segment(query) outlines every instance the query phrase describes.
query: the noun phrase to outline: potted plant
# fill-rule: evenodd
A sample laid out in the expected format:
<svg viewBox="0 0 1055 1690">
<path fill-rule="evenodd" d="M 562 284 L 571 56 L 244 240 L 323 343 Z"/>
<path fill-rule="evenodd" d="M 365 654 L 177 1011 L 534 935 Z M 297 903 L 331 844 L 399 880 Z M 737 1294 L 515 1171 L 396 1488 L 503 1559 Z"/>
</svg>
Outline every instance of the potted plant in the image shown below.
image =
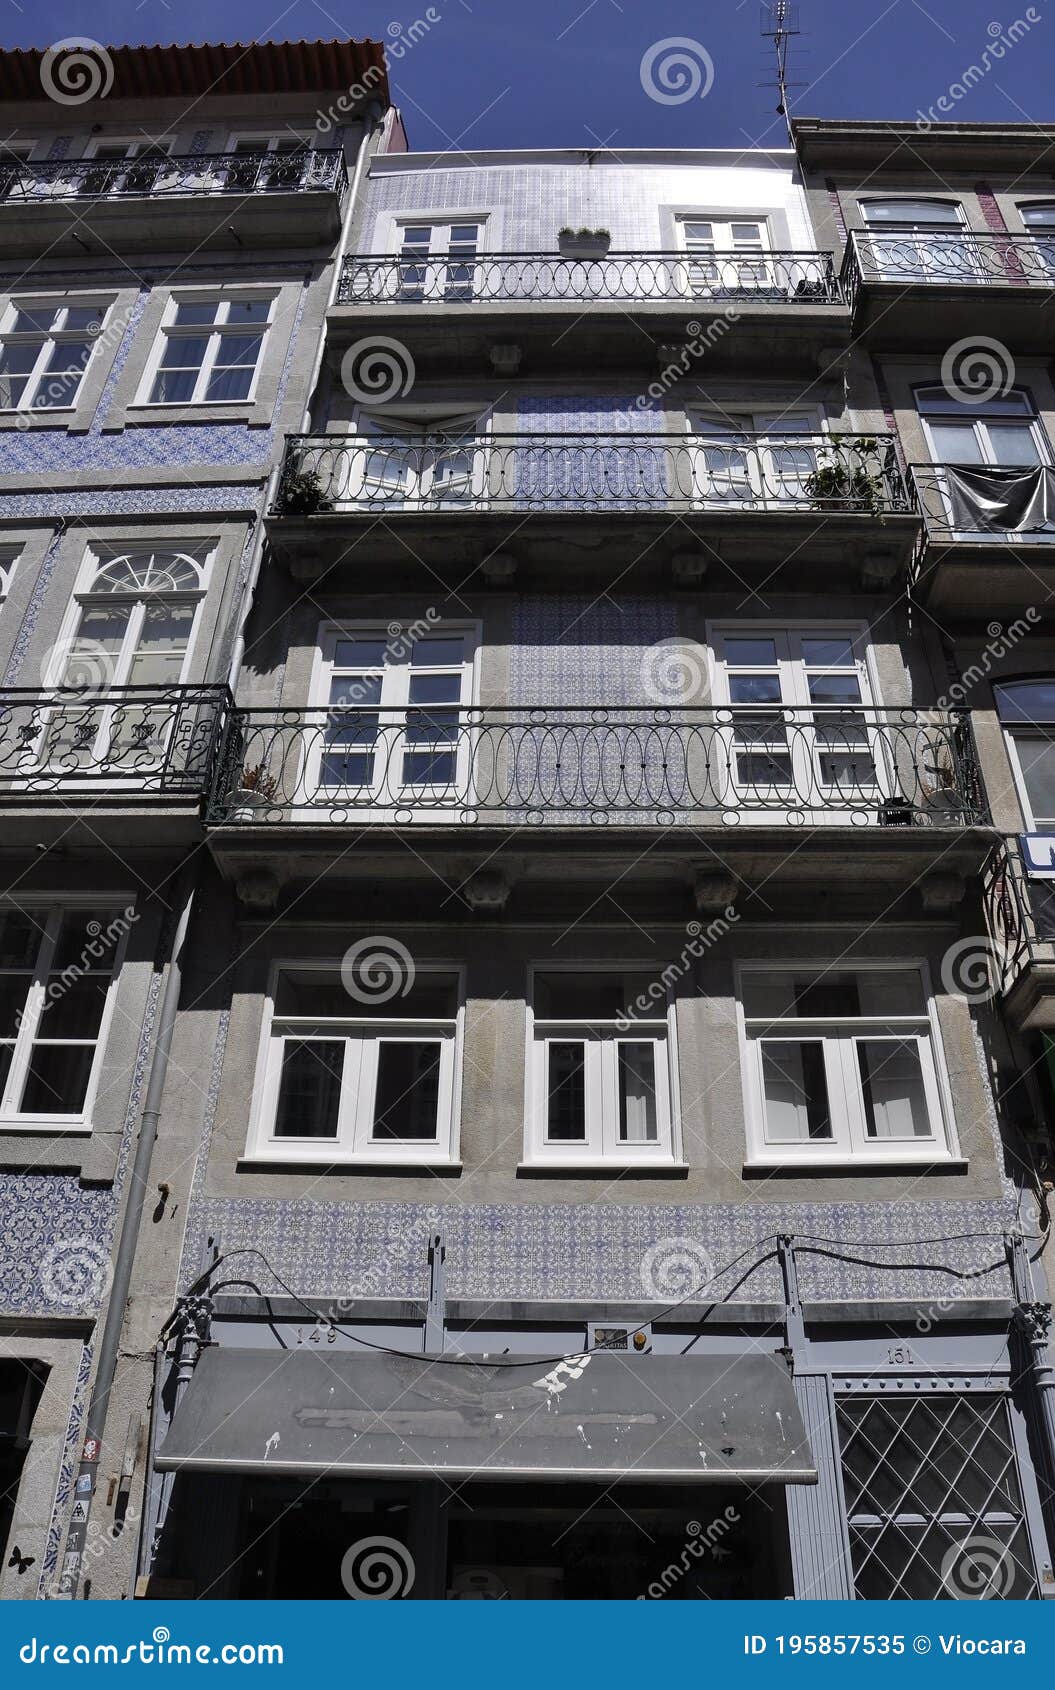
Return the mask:
<svg viewBox="0 0 1055 1690">
<path fill-rule="evenodd" d="M 281 515 L 312 515 L 329 508 L 329 502 L 325 497 L 320 479 L 316 471 L 303 467 L 293 467 L 284 477 L 280 485 L 276 502 L 277 513 Z"/>
<path fill-rule="evenodd" d="M 935 752 L 933 761 L 929 766 L 928 775 L 920 774 L 920 788 L 929 810 L 938 818 L 956 819 L 962 816 L 964 808 L 951 751 L 944 745 Z"/>
<path fill-rule="evenodd" d="M 869 470 L 864 461 L 867 454 L 878 450 L 878 443 L 872 438 L 855 438 L 849 444 L 841 445 L 836 441 L 822 450 L 825 454 L 815 469 L 804 478 L 803 487 L 812 504 L 820 510 L 841 510 L 878 515 L 882 513 L 885 489 L 883 477 Z"/>
<path fill-rule="evenodd" d="M 267 774 L 262 764 L 243 766 L 235 795 L 232 818 L 235 823 L 252 822 L 259 811 L 273 803 L 277 788 L 277 782 L 274 776 Z"/>
<path fill-rule="evenodd" d="M 580 260 L 590 260 L 603 258 L 607 255 L 611 242 L 610 230 L 600 228 L 591 230 L 585 227 L 575 230 L 568 225 L 558 231 L 558 244 L 560 256 Z"/>
</svg>

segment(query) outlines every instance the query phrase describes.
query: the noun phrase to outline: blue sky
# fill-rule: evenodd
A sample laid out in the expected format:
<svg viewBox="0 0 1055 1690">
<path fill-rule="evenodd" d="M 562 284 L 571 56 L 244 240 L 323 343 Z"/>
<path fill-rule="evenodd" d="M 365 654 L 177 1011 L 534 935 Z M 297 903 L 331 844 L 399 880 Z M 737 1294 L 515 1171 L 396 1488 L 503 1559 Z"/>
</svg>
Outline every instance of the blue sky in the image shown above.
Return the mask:
<svg viewBox="0 0 1055 1690">
<path fill-rule="evenodd" d="M 758 86 L 773 75 L 771 46 L 760 37 L 758 0 L 690 4 L 683 0 L 432 0 L 433 25 L 391 65 L 394 92 L 415 148 L 560 146 L 729 146 L 785 143 L 773 89 Z M 1018 19 L 1027 33 L 952 105 L 950 115 L 966 121 L 1053 121 L 1051 67 L 1055 59 L 1055 11 L 1037 0 L 816 0 L 801 0 L 802 33 L 792 44 L 791 76 L 810 85 L 792 91 L 792 105 L 800 114 L 831 117 L 913 117 L 935 105 Z M 111 42 L 363 37 L 396 41 L 428 10 L 428 0 L 366 0 L 349 7 L 333 0 L 107 0 L 0 0 L 3 45 L 43 47 L 74 34 Z M 670 104 L 650 97 L 642 86 L 641 61 L 650 49 L 673 38 L 686 38 L 706 94 Z"/>
</svg>

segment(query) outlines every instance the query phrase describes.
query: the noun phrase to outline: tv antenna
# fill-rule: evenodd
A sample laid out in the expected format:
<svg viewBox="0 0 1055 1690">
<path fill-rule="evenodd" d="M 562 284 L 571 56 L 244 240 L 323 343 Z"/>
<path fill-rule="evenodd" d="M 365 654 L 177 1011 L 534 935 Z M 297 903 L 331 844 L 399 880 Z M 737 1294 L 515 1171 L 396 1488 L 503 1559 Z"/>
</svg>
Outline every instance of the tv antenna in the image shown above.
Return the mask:
<svg viewBox="0 0 1055 1690">
<path fill-rule="evenodd" d="M 778 93 L 777 113 L 784 117 L 790 140 L 792 136 L 788 97 L 789 88 L 804 86 L 802 82 L 789 82 L 787 74 L 787 62 L 791 37 L 799 35 L 799 7 L 788 0 L 774 0 L 773 4 L 763 4 L 761 12 L 761 35 L 773 41 L 776 58 L 777 80 L 761 85 L 775 87 Z"/>
</svg>

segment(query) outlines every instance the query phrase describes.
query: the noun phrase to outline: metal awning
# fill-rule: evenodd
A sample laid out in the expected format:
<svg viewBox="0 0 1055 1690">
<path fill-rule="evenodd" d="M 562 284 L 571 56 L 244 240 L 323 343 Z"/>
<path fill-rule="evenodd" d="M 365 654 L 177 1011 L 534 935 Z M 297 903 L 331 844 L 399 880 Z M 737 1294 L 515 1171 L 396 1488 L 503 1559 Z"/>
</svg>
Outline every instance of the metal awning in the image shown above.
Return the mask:
<svg viewBox="0 0 1055 1690">
<path fill-rule="evenodd" d="M 378 1353 L 306 1349 L 285 1351 L 211 1347 L 203 1353 L 156 1460 L 160 1469 L 364 1477 L 423 1477 L 434 1471 L 459 1478 L 811 1483 L 818 1477 L 786 1365 L 774 1354 L 683 1356 L 602 1352 L 513 1366 L 506 1357 L 459 1364 Z"/>
</svg>

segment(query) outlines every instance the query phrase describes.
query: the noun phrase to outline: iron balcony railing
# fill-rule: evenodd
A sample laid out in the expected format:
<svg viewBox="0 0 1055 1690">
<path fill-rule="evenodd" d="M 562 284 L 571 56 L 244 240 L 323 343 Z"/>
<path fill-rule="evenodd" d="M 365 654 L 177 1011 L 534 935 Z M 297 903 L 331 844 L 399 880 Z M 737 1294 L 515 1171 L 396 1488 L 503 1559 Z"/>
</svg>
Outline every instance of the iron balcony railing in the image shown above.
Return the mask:
<svg viewBox="0 0 1055 1690">
<path fill-rule="evenodd" d="M 228 153 L 122 159 L 104 158 L 54 159 L 33 163 L 0 158 L 0 203 L 26 204 L 79 199 L 111 199 L 235 195 L 244 196 L 280 192 L 312 192 L 336 194 L 342 199 L 348 182 L 343 152 L 338 149 L 307 149 L 290 153 Z"/>
<path fill-rule="evenodd" d="M 1027 968 L 1036 963 L 1055 964 L 1055 883 L 1030 880 L 1027 876 L 1018 839 L 1010 835 L 993 850 L 983 872 L 983 900 L 990 945 L 989 955 L 985 960 L 993 993 L 1009 993 Z"/>
<path fill-rule="evenodd" d="M 983 819 L 984 807 L 967 713 L 910 709 L 738 707 L 464 707 L 456 704 L 391 710 L 370 705 L 364 680 L 364 702 L 317 708 L 237 709 L 231 715 L 207 813 L 214 823 L 245 825 L 355 821 L 364 825 L 434 819 L 462 824 L 603 823 L 677 824 L 732 819 L 820 825 L 840 822 L 885 827 L 962 827 Z"/>
<path fill-rule="evenodd" d="M 288 440 L 273 513 L 279 515 L 429 510 L 556 511 L 622 510 L 766 512 L 798 511 L 876 516 L 913 510 L 912 495 L 900 468 L 893 436 L 853 434 L 603 434 L 541 433 L 512 435 L 291 436 Z"/>
<path fill-rule="evenodd" d="M 702 306 L 715 301 L 801 305 L 840 303 L 842 297 L 832 254 L 810 250 L 736 254 L 693 255 L 672 251 L 612 253 L 596 257 L 575 257 L 552 253 L 491 253 L 468 259 L 440 257 L 423 261 L 395 255 L 357 254 L 344 259 L 337 303 L 414 305 L 504 301 L 540 303 L 570 301 L 674 302 Z"/>
<path fill-rule="evenodd" d="M 1055 544 L 1055 469 L 1043 465 L 999 466 L 930 464 L 911 464 L 908 475 L 924 520 L 927 538 L 947 541 L 956 537 L 1022 544 Z"/>
<path fill-rule="evenodd" d="M 143 686 L 40 690 L 0 688 L 0 786 L 6 798 L 90 790 L 97 796 L 107 788 L 126 795 L 159 794 L 203 796 L 210 782 L 230 696 L 225 687 L 188 685 L 165 687 Z"/>
<path fill-rule="evenodd" d="M 841 286 L 848 303 L 853 305 L 861 286 L 867 283 L 892 283 L 907 287 L 1053 287 L 1055 283 L 1055 236 L 949 230 L 921 231 L 876 230 L 867 232 L 855 231 L 849 236 L 841 270 Z"/>
</svg>

